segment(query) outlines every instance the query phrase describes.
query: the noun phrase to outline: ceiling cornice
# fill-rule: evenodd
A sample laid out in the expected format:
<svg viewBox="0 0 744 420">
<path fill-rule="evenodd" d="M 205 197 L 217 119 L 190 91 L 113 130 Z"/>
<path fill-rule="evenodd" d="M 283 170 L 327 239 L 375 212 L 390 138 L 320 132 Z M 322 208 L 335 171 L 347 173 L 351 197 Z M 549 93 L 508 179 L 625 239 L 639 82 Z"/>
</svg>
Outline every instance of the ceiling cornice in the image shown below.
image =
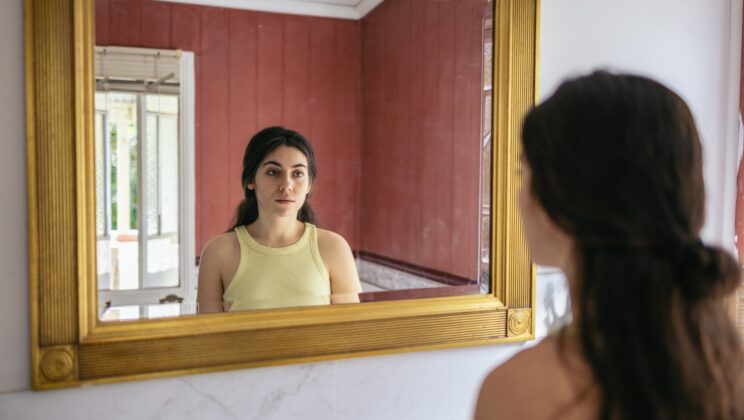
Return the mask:
<svg viewBox="0 0 744 420">
<path fill-rule="evenodd" d="M 381 3 L 384 0 L 360 0 L 353 4 L 342 2 L 335 3 L 331 0 L 324 2 L 297 0 L 159 0 L 169 2 L 191 4 L 268 12 L 344 19 L 359 20 Z"/>
</svg>

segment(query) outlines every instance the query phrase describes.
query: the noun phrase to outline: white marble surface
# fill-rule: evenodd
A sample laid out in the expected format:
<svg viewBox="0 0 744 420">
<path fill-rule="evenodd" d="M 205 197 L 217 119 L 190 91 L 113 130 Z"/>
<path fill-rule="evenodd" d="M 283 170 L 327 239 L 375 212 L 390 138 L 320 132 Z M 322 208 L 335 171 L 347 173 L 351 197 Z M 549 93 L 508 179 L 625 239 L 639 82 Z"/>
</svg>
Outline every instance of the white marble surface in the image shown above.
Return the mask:
<svg viewBox="0 0 744 420">
<path fill-rule="evenodd" d="M 290 419 L 335 419 L 335 362 L 319 363 L 252 369 L 249 374 L 244 370 L 228 372 L 186 376 L 177 378 L 134 382 L 41 392 L 24 392 L 0 394 L 0 420 L 49 420 L 52 413 L 55 419 L 101 420 L 132 419 L 174 420 L 231 419 L 269 420 Z"/>
<path fill-rule="evenodd" d="M 365 260 L 357 258 L 356 263 L 360 279 L 363 282 L 377 287 L 384 290 L 398 290 L 423 288 L 442 287 L 447 285 L 432 280 L 388 267 Z"/>
<path fill-rule="evenodd" d="M 493 346 L 482 346 L 451 350 L 429 351 L 360 359 L 338 361 L 337 396 L 337 420 L 419 419 L 434 420 L 462 420 L 471 419 L 480 385 L 486 374 L 521 349 L 536 342 Z M 457 358 L 448 357 L 457 353 Z"/>
</svg>

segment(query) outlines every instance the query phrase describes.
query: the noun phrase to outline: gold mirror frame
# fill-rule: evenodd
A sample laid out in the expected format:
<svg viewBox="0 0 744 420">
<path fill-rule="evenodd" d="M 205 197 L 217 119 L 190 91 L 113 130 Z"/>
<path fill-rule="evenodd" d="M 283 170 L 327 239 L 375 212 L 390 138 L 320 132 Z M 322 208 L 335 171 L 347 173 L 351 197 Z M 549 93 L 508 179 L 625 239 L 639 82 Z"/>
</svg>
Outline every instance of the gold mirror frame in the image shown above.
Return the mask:
<svg viewBox="0 0 744 420">
<path fill-rule="evenodd" d="M 494 145 L 492 191 L 491 294 L 195 316 L 170 319 L 102 323 L 97 318 L 96 289 L 93 98 L 94 0 L 25 0 L 26 86 L 32 387 L 37 390 L 269 365 L 304 362 L 369 355 L 528 340 L 534 337 L 535 274 L 526 251 L 517 205 L 520 123 L 525 112 L 536 100 L 538 0 L 494 0 Z"/>
</svg>

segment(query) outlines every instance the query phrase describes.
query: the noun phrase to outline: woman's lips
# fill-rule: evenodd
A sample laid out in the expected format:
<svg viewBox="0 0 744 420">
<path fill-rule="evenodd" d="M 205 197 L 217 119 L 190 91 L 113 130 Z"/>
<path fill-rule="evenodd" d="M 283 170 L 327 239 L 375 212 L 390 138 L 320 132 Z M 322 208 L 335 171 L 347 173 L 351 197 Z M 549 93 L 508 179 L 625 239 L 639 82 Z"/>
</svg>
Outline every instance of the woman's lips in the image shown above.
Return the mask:
<svg viewBox="0 0 744 420">
<path fill-rule="evenodd" d="M 288 199 L 278 199 L 274 201 L 276 201 L 281 204 L 287 204 L 294 203 L 294 200 Z"/>
</svg>

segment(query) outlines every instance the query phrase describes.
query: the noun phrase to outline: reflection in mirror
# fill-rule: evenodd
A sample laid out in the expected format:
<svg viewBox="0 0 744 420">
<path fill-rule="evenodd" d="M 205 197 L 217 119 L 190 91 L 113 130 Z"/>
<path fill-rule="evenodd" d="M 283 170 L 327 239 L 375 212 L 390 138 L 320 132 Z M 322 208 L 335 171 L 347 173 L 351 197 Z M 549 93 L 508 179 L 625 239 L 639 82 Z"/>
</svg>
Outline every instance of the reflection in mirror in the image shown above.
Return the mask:
<svg viewBox="0 0 744 420">
<path fill-rule="evenodd" d="M 309 199 L 316 213 L 318 228 L 338 233 L 352 249 L 363 291 L 357 297 L 363 302 L 489 292 L 491 172 L 492 2 L 484 0 L 441 1 L 421 0 L 387 0 L 358 21 L 221 8 L 147 0 L 96 0 L 96 154 L 99 306 L 104 320 L 195 314 L 199 257 L 209 240 L 227 232 L 244 195 L 241 179 L 242 157 L 249 139 L 266 126 L 283 126 L 303 134 L 314 147 L 319 171 Z M 172 309 L 153 309 L 160 304 Z"/>
<path fill-rule="evenodd" d="M 193 165 L 184 153 L 193 141 L 189 135 L 192 130 L 182 128 L 194 122 L 182 116 L 182 96 L 193 91 L 193 54 L 175 51 L 122 47 L 95 47 L 96 81 L 95 111 L 97 274 L 100 306 L 103 311 L 102 319 L 126 318 L 136 304 L 169 301 L 166 296 L 187 295 L 190 276 L 181 262 L 190 259 L 188 242 L 193 236 L 193 225 L 181 210 L 187 208 L 188 188 L 194 189 L 189 181 Z M 175 315 L 193 313 L 195 306 L 186 304 Z M 156 311 L 143 307 L 141 311 L 151 317 Z"/>
<path fill-rule="evenodd" d="M 269 127 L 262 130 L 251 139 L 244 155 L 241 182 L 244 198 L 239 204 L 234 221 L 228 232 L 211 239 L 202 252 L 199 273 L 197 304 L 200 313 L 300 306 L 308 306 L 359 302 L 359 294 L 362 290 L 351 250 L 348 244 L 340 235 L 325 229 L 316 228 L 315 214 L 309 202 L 317 176 L 317 165 L 312 146 L 300 133 L 281 127 Z"/>
</svg>

